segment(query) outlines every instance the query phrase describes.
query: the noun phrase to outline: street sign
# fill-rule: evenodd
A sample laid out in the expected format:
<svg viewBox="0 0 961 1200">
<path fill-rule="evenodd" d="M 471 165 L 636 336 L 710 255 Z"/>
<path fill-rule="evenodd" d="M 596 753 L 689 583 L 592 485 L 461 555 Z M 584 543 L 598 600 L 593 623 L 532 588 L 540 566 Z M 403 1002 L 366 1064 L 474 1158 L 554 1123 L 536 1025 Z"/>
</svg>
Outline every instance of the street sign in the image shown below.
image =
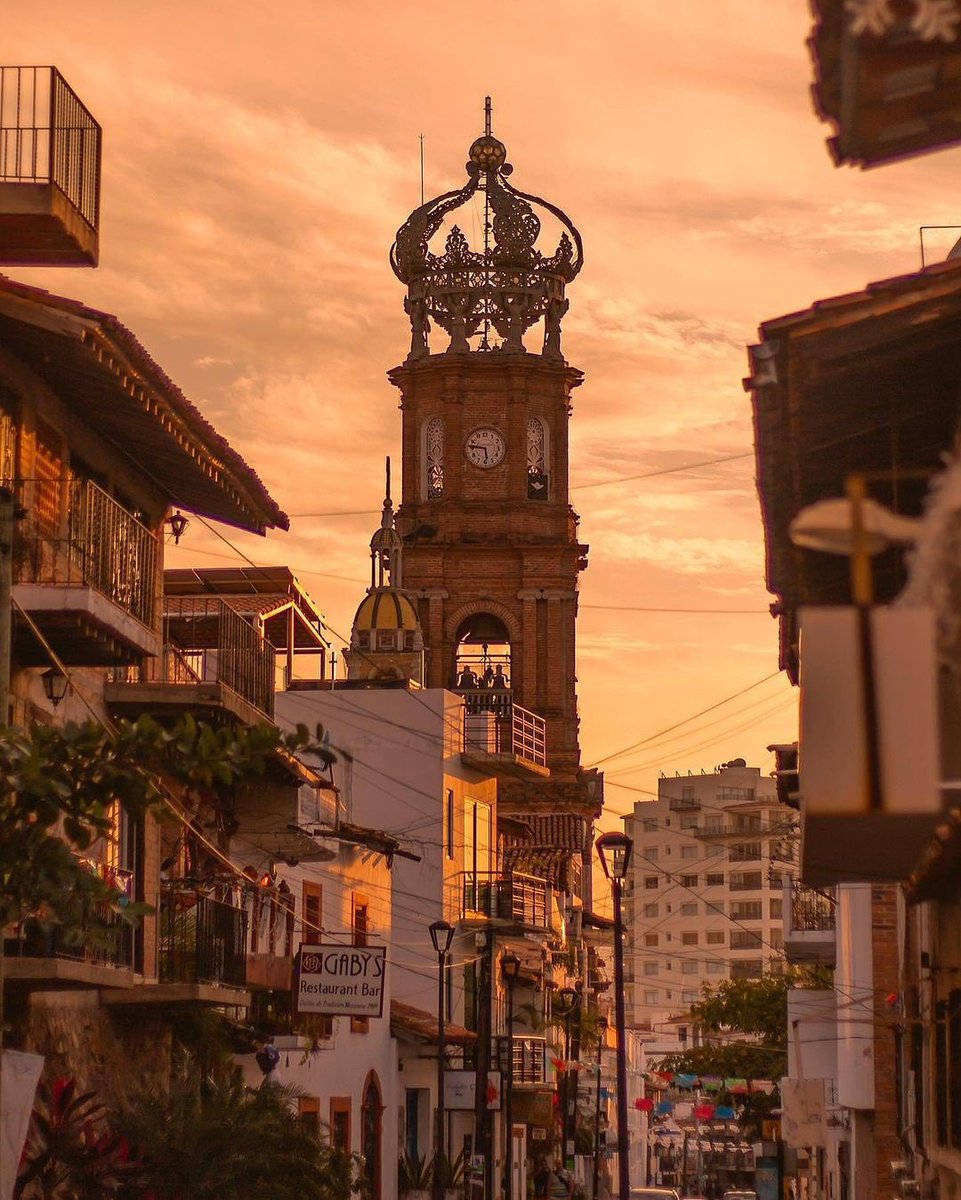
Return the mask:
<svg viewBox="0 0 961 1200">
<path fill-rule="evenodd" d="M 474 1111 L 476 1103 L 476 1072 L 472 1070 L 448 1070 L 444 1071 L 444 1108 L 448 1111 Z M 487 1096 L 487 1110 L 492 1111 L 499 1111 L 501 1107 L 502 1076 L 499 1070 L 488 1071 Z"/>
<path fill-rule="evenodd" d="M 298 958 L 296 1002 L 298 1012 L 357 1017 L 382 1017 L 386 966 L 386 947 L 358 947 L 336 944 L 324 945 L 302 945 Z"/>
</svg>

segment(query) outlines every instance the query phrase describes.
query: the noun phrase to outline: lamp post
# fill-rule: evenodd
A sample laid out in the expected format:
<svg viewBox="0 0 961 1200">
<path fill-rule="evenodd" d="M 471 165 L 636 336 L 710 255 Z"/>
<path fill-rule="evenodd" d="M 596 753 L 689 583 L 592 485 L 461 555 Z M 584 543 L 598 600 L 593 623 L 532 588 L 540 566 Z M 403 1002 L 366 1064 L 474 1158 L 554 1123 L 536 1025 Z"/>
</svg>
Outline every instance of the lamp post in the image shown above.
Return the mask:
<svg viewBox="0 0 961 1200">
<path fill-rule="evenodd" d="M 623 953 L 622 886 L 627 873 L 633 847 L 632 839 L 620 832 L 607 832 L 597 839 L 596 846 L 602 867 L 611 884 L 614 910 L 615 1018 L 617 1040 L 616 1053 L 617 1075 L 617 1119 L 619 1188 L 618 1193 L 619 1200 L 629 1200 L 630 1182 L 627 1116 L 628 1112 Z"/>
<path fill-rule="evenodd" d="M 573 1166 L 572 1159 L 574 1150 L 573 1143 L 575 1135 L 574 1126 L 574 1119 L 576 1107 L 576 1090 L 571 1086 L 576 1077 L 572 1072 L 570 1064 L 572 1043 L 571 1026 L 573 1016 L 579 1009 L 581 998 L 580 992 L 573 987 L 567 986 L 559 991 L 558 998 L 563 1007 L 565 1030 L 565 1063 L 562 1117 L 562 1154 L 565 1166 Z"/>
<path fill-rule="evenodd" d="M 437 1097 L 433 1192 L 434 1200 L 443 1200 L 444 1192 L 445 1141 L 444 1074 L 445 1042 L 444 991 L 446 961 L 454 933 L 454 927 L 444 920 L 437 920 L 428 927 L 434 948 L 438 956 L 438 1000 Z"/>
<path fill-rule="evenodd" d="M 607 1019 L 600 1016 L 597 1021 L 598 1048 L 597 1057 L 597 1074 L 594 1141 L 593 1170 L 592 1200 L 598 1200 L 599 1173 L 601 1149 L 600 1132 L 601 1102 L 601 1084 L 602 1056 L 604 1044 L 604 1037 L 607 1027 Z"/>
<path fill-rule="evenodd" d="M 514 953 L 508 953 L 501 958 L 501 970 L 507 993 L 507 1067 L 505 1093 L 505 1165 L 506 1187 L 505 1192 L 507 1200 L 514 1200 L 513 1177 L 513 1095 L 514 1073 L 513 1035 L 514 989 L 521 965 L 520 960 Z"/>
</svg>

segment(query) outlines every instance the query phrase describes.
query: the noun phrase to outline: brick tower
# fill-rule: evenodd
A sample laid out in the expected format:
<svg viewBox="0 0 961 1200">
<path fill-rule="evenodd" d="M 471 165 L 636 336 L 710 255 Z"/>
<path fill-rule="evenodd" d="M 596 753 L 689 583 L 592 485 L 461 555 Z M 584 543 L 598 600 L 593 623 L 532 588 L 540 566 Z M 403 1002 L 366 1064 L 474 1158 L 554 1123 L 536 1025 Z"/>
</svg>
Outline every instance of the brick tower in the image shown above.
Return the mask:
<svg viewBox="0 0 961 1200">
<path fill-rule="evenodd" d="M 578 231 L 560 209 L 512 187 L 505 146 L 491 134 L 489 101 L 485 134 L 470 147 L 466 185 L 419 207 L 399 231 L 390 257 L 394 271 L 409 290 L 404 304 L 411 324 L 411 350 L 405 362 L 388 373 L 400 393 L 403 418 L 403 489 L 397 524 L 404 537 L 404 588 L 417 602 L 426 647 L 428 684 L 464 692 L 469 710 L 527 711 L 544 719 L 547 777 L 533 778 L 518 789 L 505 780 L 501 803 L 512 795 L 523 809 L 596 811 L 601 800 L 598 776 L 580 770 L 575 682 L 575 629 L 578 573 L 586 566 L 587 548 L 577 540 L 577 519 L 568 498 L 568 429 L 573 393 L 583 376 L 561 353 L 561 321 L 567 309 L 566 287 L 582 266 L 582 247 Z M 455 221 L 461 207 L 465 228 L 483 205 L 483 226 L 473 247 Z M 544 217 L 553 226 L 547 251 L 538 247 Z"/>
</svg>

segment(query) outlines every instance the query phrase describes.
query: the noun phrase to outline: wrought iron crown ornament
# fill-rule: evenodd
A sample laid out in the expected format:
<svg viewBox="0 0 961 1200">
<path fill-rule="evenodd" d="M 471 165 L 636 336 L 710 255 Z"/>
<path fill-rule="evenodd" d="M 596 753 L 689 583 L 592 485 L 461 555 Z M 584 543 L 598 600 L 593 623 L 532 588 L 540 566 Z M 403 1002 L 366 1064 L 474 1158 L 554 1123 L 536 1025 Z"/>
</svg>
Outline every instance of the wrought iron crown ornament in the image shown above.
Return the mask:
<svg viewBox="0 0 961 1200">
<path fill-rule="evenodd" d="M 432 321 L 449 335 L 448 354 L 468 353 L 472 350 L 526 353 L 522 335 L 544 317 L 543 356 L 563 362 L 560 343 L 561 320 L 569 307 L 564 288 L 582 269 L 583 252 L 580 234 L 564 212 L 549 202 L 515 189 L 507 180 L 513 169 L 506 159 L 506 146 L 491 134 L 489 97 L 486 106 L 486 132 L 470 146 L 466 185 L 418 206 L 398 232 L 389 257 L 393 271 L 409 290 L 404 304 L 412 326 L 409 361 L 430 355 L 429 335 Z M 429 245 L 447 218 L 468 204 L 479 193 L 484 199 L 483 247 L 474 249 L 457 223 L 450 226 L 442 253 L 434 253 Z M 533 205 L 548 211 L 563 227 L 556 250 L 549 257 L 535 247 L 542 226 Z"/>
</svg>

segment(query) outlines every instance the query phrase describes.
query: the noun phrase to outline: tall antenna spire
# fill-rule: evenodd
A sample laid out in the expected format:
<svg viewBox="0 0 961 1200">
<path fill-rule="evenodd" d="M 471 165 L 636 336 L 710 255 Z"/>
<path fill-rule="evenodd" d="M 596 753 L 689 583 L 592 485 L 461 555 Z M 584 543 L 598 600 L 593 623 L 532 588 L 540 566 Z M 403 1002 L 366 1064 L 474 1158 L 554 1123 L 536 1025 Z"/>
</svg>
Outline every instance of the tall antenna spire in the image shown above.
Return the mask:
<svg viewBox="0 0 961 1200">
<path fill-rule="evenodd" d="M 419 134 L 420 152 L 420 200 L 422 207 L 425 201 L 425 161 L 424 146 L 425 138 L 423 133 Z"/>
<path fill-rule="evenodd" d="M 385 508 L 391 506 L 391 460 L 389 455 L 385 460 L 386 477 L 385 500 Z"/>
<path fill-rule="evenodd" d="M 485 96 L 485 133 L 488 137 L 492 135 L 492 107 L 491 96 Z"/>
<path fill-rule="evenodd" d="M 490 282 L 490 259 L 491 217 L 489 192 L 485 180 L 484 189 L 484 268 L 485 286 L 489 288 Z M 491 325 L 489 306 L 485 304 L 484 317 L 482 327 L 482 334 L 478 349 L 482 351 L 491 351 L 490 337 Z M 492 137 L 492 101 L 489 94 L 485 99 L 485 137 Z"/>
</svg>

